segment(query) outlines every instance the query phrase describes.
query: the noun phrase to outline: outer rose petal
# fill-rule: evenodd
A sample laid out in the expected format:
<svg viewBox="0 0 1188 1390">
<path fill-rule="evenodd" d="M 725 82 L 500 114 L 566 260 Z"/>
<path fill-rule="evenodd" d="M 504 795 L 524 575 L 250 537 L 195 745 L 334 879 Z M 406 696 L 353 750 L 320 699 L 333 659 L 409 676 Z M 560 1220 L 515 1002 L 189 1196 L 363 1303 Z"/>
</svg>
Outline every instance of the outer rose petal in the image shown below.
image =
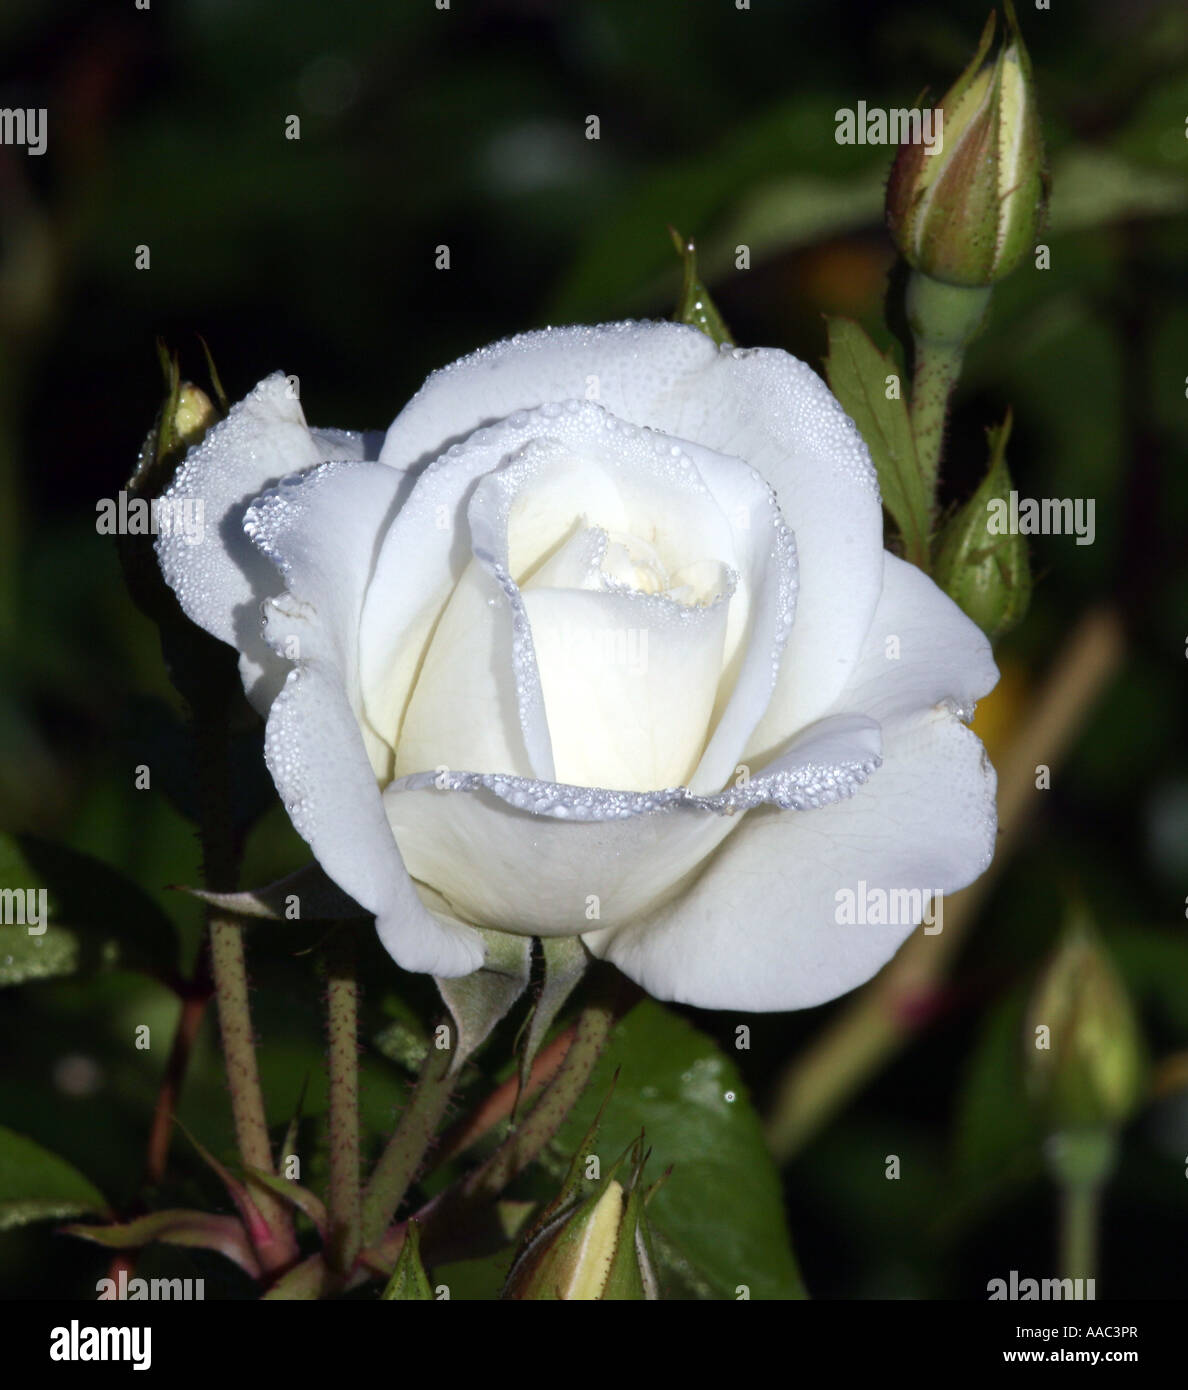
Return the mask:
<svg viewBox="0 0 1188 1390">
<path fill-rule="evenodd" d="M 390 428 L 380 458 L 401 468 L 430 460 L 479 426 L 542 403 L 592 394 L 615 415 L 748 462 L 773 489 L 796 544 L 801 573 L 796 621 L 784 652 L 775 694 L 754 744 L 767 754 L 830 707 L 848 679 L 875 610 L 882 578 L 882 514 L 874 472 L 861 436 L 822 381 L 807 365 L 776 349 L 718 349 L 704 333 L 683 324 L 627 323 L 532 332 L 489 346 L 432 375 Z"/>
<path fill-rule="evenodd" d="M 835 917 L 840 889 L 939 889 L 946 894 L 968 884 L 986 868 L 993 853 L 996 777 L 977 738 L 951 714 L 939 708 L 887 728 L 882 769 L 849 800 L 807 812 L 755 811 L 709 860 L 686 894 L 632 925 L 587 933 L 583 939 L 596 955 L 607 958 L 655 997 L 711 1008 L 775 1011 L 809 1007 L 834 998 L 868 980 L 895 952 L 914 926 L 839 925 Z"/>
<path fill-rule="evenodd" d="M 816 806 L 848 796 L 876 768 L 880 749 L 877 725 L 859 715 L 827 719 L 801 732 L 777 763 L 743 787 L 706 799 L 691 797 L 685 788 L 632 793 L 558 785 L 497 776 L 423 774 L 389 786 L 383 795 L 388 816 L 410 873 L 442 895 L 460 916 L 483 926 L 519 933 L 566 935 L 584 930 L 596 907 L 598 921 L 607 926 L 627 924 L 668 899 L 722 839 L 747 825 L 741 809 L 765 801 Z"/>
<path fill-rule="evenodd" d="M 331 458 L 364 458 L 369 445 L 375 458 L 376 437 L 342 431 L 313 431 L 306 425 L 301 405 L 282 373 L 273 373 L 233 408 L 188 454 L 163 496 L 171 500 L 196 499 L 203 503 L 203 535 L 195 545 L 176 534 L 160 536 L 156 546 L 162 570 L 188 616 L 208 632 L 239 649 L 241 674 L 250 699 L 264 712 L 283 680 L 285 670 L 260 638 L 260 602 L 282 588 L 272 565 L 250 544 L 241 527 L 249 501 L 280 478 Z"/>
<path fill-rule="evenodd" d="M 448 976 L 472 971 L 482 960 L 481 938 L 471 929 L 426 909 L 408 876 L 384 816 L 376 774 L 384 775 L 392 753 L 361 725 L 357 640 L 362 603 L 381 537 L 399 497 L 401 476 L 378 463 L 344 462 L 321 465 L 261 496 L 248 510 L 244 528 L 258 549 L 273 561 L 288 587 L 284 595 L 268 603 L 267 638 L 283 653 L 295 638 L 299 661 L 268 713 L 266 759 L 290 817 L 329 876 L 376 917 L 379 933 L 390 953 L 403 967 Z"/>
<path fill-rule="evenodd" d="M 481 936 L 473 928 L 426 909 L 407 873 L 384 814 L 382 799 L 339 674 L 327 661 L 314 660 L 295 669 L 270 710 L 266 734 L 265 757 L 291 820 L 329 876 L 376 917 L 377 930 L 386 949 L 404 969 L 447 977 L 465 976 L 481 966 L 484 955 Z"/>
<path fill-rule="evenodd" d="M 852 675 L 835 708 L 863 713 L 885 723 L 947 701 L 969 719 L 975 702 L 994 688 L 999 675 L 987 637 L 920 569 L 885 552 L 883 590 L 875 616 Z"/>
<path fill-rule="evenodd" d="M 247 508 L 243 529 L 258 550 L 272 561 L 287 586 L 286 593 L 264 603 L 265 637 L 287 673 L 293 660 L 320 658 L 339 672 L 357 723 L 361 728 L 376 775 L 385 781 L 391 774 L 392 749 L 371 730 L 365 720 L 359 680 L 358 634 L 363 601 L 383 535 L 399 504 L 403 481 L 399 473 L 376 462 L 348 461 L 319 465 L 263 494 Z"/>
</svg>

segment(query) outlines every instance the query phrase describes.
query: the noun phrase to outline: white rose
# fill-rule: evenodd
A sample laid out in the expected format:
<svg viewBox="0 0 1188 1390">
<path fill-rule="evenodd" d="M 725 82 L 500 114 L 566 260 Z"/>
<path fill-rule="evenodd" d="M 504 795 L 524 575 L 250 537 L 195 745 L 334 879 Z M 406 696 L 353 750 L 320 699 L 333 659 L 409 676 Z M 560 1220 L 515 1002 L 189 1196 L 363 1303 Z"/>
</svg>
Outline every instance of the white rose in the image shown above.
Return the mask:
<svg viewBox="0 0 1188 1390">
<path fill-rule="evenodd" d="M 267 719 L 266 759 L 293 822 L 329 876 L 374 916 L 384 945 L 402 967 L 446 977 L 472 973 L 485 958 L 480 927 L 541 936 L 577 935 L 655 996 L 711 1007 L 772 1011 L 820 1004 L 868 980 L 918 924 L 927 893 L 961 888 L 988 866 L 995 836 L 994 772 L 963 720 L 998 678 L 986 638 L 922 572 L 884 551 L 878 484 L 861 437 L 817 375 L 782 351 L 720 349 L 695 329 L 667 323 L 628 323 L 533 332 L 484 349 L 431 376 L 383 438 L 309 429 L 283 375 L 266 379 L 185 458 L 169 496 L 204 501 L 204 537 L 161 536 L 160 563 L 189 617 L 239 650 L 246 690 Z M 881 924 L 870 894 L 917 906 L 910 920 Z"/>
</svg>

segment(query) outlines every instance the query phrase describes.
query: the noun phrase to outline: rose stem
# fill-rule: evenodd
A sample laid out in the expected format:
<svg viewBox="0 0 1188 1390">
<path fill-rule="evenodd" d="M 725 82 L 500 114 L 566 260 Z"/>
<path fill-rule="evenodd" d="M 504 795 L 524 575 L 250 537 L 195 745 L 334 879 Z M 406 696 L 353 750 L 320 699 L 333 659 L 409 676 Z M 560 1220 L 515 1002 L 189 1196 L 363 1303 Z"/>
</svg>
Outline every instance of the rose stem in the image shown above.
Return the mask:
<svg viewBox="0 0 1188 1390">
<path fill-rule="evenodd" d="M 212 908 L 207 910 L 211 968 L 217 1003 L 221 1038 L 239 1155 L 244 1164 L 271 1174 L 275 1172 L 258 1069 L 248 993 L 248 985 L 241 926 L 236 920 Z M 205 885 L 222 892 L 234 889 L 238 875 L 239 849 L 231 833 L 232 819 L 229 773 L 229 734 L 226 701 L 213 698 L 193 709 L 201 801 L 201 837 Z M 253 1197 L 274 1239 L 257 1252 L 262 1268 L 270 1273 L 291 1263 L 299 1253 L 290 1212 L 276 1195 L 259 1187 Z"/>
<path fill-rule="evenodd" d="M 147 1147 L 145 1171 L 141 1185 L 148 1187 L 157 1186 L 164 1178 L 173 1128 L 173 1118 L 196 1038 L 210 997 L 209 971 L 205 944 L 194 983 L 182 992 L 181 1009 L 164 1075 L 157 1095 Z"/>
<path fill-rule="evenodd" d="M 464 1152 L 501 1122 L 510 1118 L 521 1090 L 517 1071 L 481 1102 L 473 1112 L 463 1117 L 443 1135 L 430 1160 L 428 1172 Z M 563 1062 L 574 1037 L 576 1026 L 570 1026 L 539 1053 L 523 1088 L 522 1099 L 526 1100 L 542 1089 L 554 1076 Z"/>
<path fill-rule="evenodd" d="M 779 1080 L 766 1128 L 770 1147 L 778 1160 L 787 1161 L 836 1113 L 889 1056 L 905 1044 L 928 1018 L 924 1005 L 935 999 L 936 987 L 963 936 L 1022 837 L 1022 833 L 1039 804 L 1035 787 L 1035 767 L 1042 762 L 1055 770 L 1099 695 L 1119 668 L 1123 653 L 1122 625 L 1113 609 L 1099 608 L 1086 613 L 1062 649 L 1021 728 L 999 764 L 998 804 L 1000 838 L 993 863 L 979 881 L 945 901 L 943 932 L 935 936 L 914 935 L 886 968 L 847 1005 L 803 1055 L 794 1059 Z"/>
<path fill-rule="evenodd" d="M 1060 1239 L 1061 1249 L 1060 1269 L 1063 1277 L 1074 1279 L 1093 1279 L 1095 1275 L 1101 1187 L 1091 1183 L 1066 1183 L 1061 1185 Z"/>
<path fill-rule="evenodd" d="M 909 276 L 905 305 L 915 344 L 910 417 L 923 486 L 934 514 L 944 432 L 951 394 L 960 375 L 965 350 L 983 322 L 991 294 L 989 287 L 970 288 L 945 284 L 915 271 Z"/>
<path fill-rule="evenodd" d="M 360 1243 L 360 1218 L 358 1072 L 358 987 L 354 937 L 350 927 L 343 925 L 333 933 L 326 947 L 328 989 L 330 1173 L 329 1190 L 330 1232 L 328 1258 L 331 1266 L 344 1275 L 354 1262 Z"/>
<path fill-rule="evenodd" d="M 533 1161 L 560 1128 L 571 1108 L 580 1097 L 607 1042 L 612 1026 L 640 998 L 640 991 L 615 972 L 610 977 L 610 987 L 596 985 L 596 992 L 583 1008 L 572 1030 L 572 1039 L 563 1059 L 535 1107 L 489 1158 L 463 1180 L 431 1201 L 418 1216 L 426 1240 L 435 1239 L 438 1246 L 451 1235 L 455 1222 L 498 1194 Z M 369 1236 L 365 1218 L 365 1242 L 382 1263 L 394 1262 L 403 1239 L 403 1226 L 387 1232 L 400 1200 L 384 1209 L 385 1222 Z M 509 1088 L 509 1101 L 515 1097 Z"/>
<path fill-rule="evenodd" d="M 378 1240 L 388 1226 L 405 1195 L 429 1147 L 449 1100 L 456 1078 L 450 1075 L 454 1052 L 430 1045 L 418 1084 L 368 1182 L 362 1197 L 362 1240 L 367 1246 Z"/>
<path fill-rule="evenodd" d="M 494 1199 L 531 1164 L 555 1136 L 584 1091 L 617 1021 L 638 1001 L 642 992 L 623 977 L 609 972 L 580 1013 L 565 1057 L 537 1104 L 487 1159 L 456 1186 L 430 1202 L 418 1217 L 432 1259 L 461 1257 L 461 1246 L 451 1245 L 461 1224 L 477 1208 Z M 375 1252 L 383 1258 L 397 1256 L 402 1232 L 389 1232 L 390 1241 Z"/>
</svg>

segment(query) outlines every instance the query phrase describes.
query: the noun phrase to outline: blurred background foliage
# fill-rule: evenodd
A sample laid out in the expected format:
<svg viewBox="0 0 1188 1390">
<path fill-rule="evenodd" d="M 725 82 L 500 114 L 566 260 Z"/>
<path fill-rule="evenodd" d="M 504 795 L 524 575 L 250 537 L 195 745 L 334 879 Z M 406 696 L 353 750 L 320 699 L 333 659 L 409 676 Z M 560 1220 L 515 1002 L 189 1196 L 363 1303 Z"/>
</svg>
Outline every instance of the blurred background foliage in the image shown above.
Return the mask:
<svg viewBox="0 0 1188 1390">
<path fill-rule="evenodd" d="M 112 540 L 95 534 L 95 501 L 121 489 L 161 396 L 154 336 L 180 349 L 188 374 L 202 379 L 201 332 L 234 399 L 274 368 L 298 375 L 312 423 L 383 428 L 429 370 L 484 342 L 538 324 L 671 314 L 680 275 L 665 224 L 697 236 L 705 278 L 738 342 L 782 346 L 820 367 L 826 313 L 857 317 L 885 342 L 881 305 L 894 258 L 880 218 L 890 150 L 834 143 L 837 107 L 913 105 L 924 87 L 940 93 L 966 62 L 985 18 L 985 0 L 781 3 L 502 0 L 330 5 L 299 0 L 7 0 L 0 14 L 0 106 L 49 109 L 47 155 L 0 147 L 0 803 L 3 827 L 39 839 L 3 842 L 5 883 L 53 882 L 55 919 L 77 930 L 29 967 L 0 951 L 8 975 L 44 977 L 0 993 L 0 1121 L 73 1164 L 120 1210 L 139 1184 L 147 1125 L 178 1007 L 172 992 L 133 967 L 188 968 L 198 945 L 200 914 L 168 885 L 198 881 L 191 757 L 152 626 L 126 600 Z M 1128 631 L 1127 657 L 1043 798 L 1040 817 L 985 901 L 949 981 L 929 997 L 923 1027 L 782 1169 L 785 1210 L 809 1289 L 820 1296 L 984 1297 L 989 1278 L 1052 1272 L 1054 1206 L 1019 1081 L 1023 1002 L 1059 928 L 1070 885 L 1087 899 L 1138 1006 L 1154 1064 L 1152 1094 L 1124 1135 L 1122 1164 L 1107 1196 L 1100 1295 L 1182 1296 L 1188 1140 L 1188 801 L 1184 709 L 1188 407 L 1188 11 L 1176 0 L 1089 0 L 1038 11 L 1024 0 L 1019 18 L 1035 64 L 1054 176 L 1048 271 L 1026 265 L 996 289 L 989 328 L 971 349 L 951 425 L 947 498 L 968 496 L 985 466 L 984 428 L 1015 407 L 1010 469 L 1024 496 L 1096 498 L 1096 543 L 1035 537 L 1033 612 L 998 652 L 1005 679 L 979 718 L 997 760 L 1064 637 L 1091 603 L 1120 604 Z M 750 1018 L 647 1007 L 634 1021 L 623 1116 L 642 1099 L 692 1094 L 703 1064 L 767 1113 L 782 1070 L 841 1007 Z M 248 939 L 262 1066 L 274 1124 L 285 1125 L 303 1085 L 313 1183 L 323 1164 L 322 988 L 309 955 L 316 931 L 262 926 Z M 756 1210 L 739 1215 L 726 1194 L 759 1170 L 754 1117 L 740 1120 L 716 1167 L 677 1104 L 655 1118 L 678 1226 L 757 1232 L 730 1254 L 787 1290 L 786 1255 L 760 1253 L 780 1206 L 760 1175 Z M 370 1146 L 379 1142 L 409 1084 L 399 1041 L 434 1014 L 426 982 L 403 979 L 377 948 L 370 956 L 362 1097 Z M 9 1296 L 92 1293 L 108 1259 L 40 1223 L 0 1234 L 0 1285 Z M 243 881 L 269 881 L 305 858 L 259 764 L 260 728 L 244 727 L 240 814 L 252 826 Z M 212 1018 L 206 1019 L 180 1110 L 186 1127 L 220 1155 L 233 1149 Z M 179 1133 L 161 1203 L 228 1206 Z M 209 1296 L 249 1292 L 232 1267 L 196 1254 L 152 1252 L 141 1270 L 206 1273 Z M 496 1273 L 454 1271 L 459 1290 L 490 1296 Z M 499 1038 L 469 1080 L 476 1095 L 500 1055 Z M 702 1282 L 731 1297 L 731 1266 Z M 134 1050 L 133 1026 L 148 1023 L 153 1049 Z M 54 844 L 110 865 L 109 880 Z M 734 269 L 736 244 L 751 246 L 751 269 Z M 151 767 L 151 790 L 134 789 L 136 766 Z M 901 1180 L 884 1178 L 888 1154 L 901 1156 Z M 283 138 L 288 115 L 300 115 L 300 141 Z M 752 1047 L 735 1050 L 735 1027 L 746 1022 Z"/>
</svg>

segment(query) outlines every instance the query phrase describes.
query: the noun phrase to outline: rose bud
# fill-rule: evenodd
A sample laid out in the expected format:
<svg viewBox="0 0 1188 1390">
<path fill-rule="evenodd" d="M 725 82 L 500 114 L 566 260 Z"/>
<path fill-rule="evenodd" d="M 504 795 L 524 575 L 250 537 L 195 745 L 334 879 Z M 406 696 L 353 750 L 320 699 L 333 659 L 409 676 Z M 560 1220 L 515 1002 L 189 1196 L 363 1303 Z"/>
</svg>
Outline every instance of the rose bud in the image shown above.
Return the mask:
<svg viewBox="0 0 1188 1390">
<path fill-rule="evenodd" d="M 993 641 L 1013 628 L 1025 616 L 1031 596 L 1031 576 L 1026 537 L 1018 533 L 996 534 L 992 524 L 995 514 L 1003 511 L 1013 485 L 1003 456 L 1012 423 L 1009 413 L 1002 426 L 990 432 L 992 461 L 985 478 L 970 500 L 956 512 L 940 534 L 933 570 L 934 580 Z"/>
<path fill-rule="evenodd" d="M 887 223 L 894 241 L 909 264 L 934 279 L 961 286 L 987 286 L 1011 272 L 1033 246 L 1045 211 L 1047 190 L 1044 156 L 1030 64 L 1010 1 L 1006 5 L 1008 36 L 994 60 L 988 58 L 996 19 L 992 11 L 973 60 L 939 103 L 936 116 L 941 138 L 930 151 L 922 142 L 905 142 L 899 149 L 889 180 L 886 202 Z"/>
<path fill-rule="evenodd" d="M 638 1140 L 631 1153 L 631 1172 L 626 1191 L 614 1175 L 620 1163 L 592 1195 L 580 1197 L 579 1167 L 583 1155 L 577 1155 L 561 1192 L 530 1230 L 504 1289 L 505 1300 L 654 1300 L 660 1297 L 644 1210 L 650 1193 L 643 1190 L 641 1178 L 646 1157 Z"/>
<path fill-rule="evenodd" d="M 1114 1128 L 1129 1119 L 1141 1096 L 1143 1072 L 1141 1037 L 1125 986 L 1085 918 L 1079 915 L 1072 921 L 1040 979 L 1030 1005 L 1027 1030 L 1027 1080 L 1033 1102 L 1048 1132 L 1059 1133 Z"/>
<path fill-rule="evenodd" d="M 416 1220 L 410 1220 L 407 1226 L 405 1238 L 391 1276 L 381 1298 L 390 1301 L 432 1301 L 434 1297 L 420 1254 L 420 1229 Z"/>
<path fill-rule="evenodd" d="M 181 385 L 171 424 L 173 432 L 184 449 L 200 441 L 210 427 L 220 417 L 207 393 L 191 383 L 186 382 Z"/>
</svg>

